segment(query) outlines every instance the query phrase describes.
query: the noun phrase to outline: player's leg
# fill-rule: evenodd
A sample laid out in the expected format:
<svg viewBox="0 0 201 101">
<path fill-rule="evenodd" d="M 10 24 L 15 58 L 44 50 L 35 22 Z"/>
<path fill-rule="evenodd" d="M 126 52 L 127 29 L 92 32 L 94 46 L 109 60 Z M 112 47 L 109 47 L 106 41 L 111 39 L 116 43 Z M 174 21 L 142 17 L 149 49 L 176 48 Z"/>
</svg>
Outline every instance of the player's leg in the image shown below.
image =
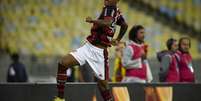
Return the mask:
<svg viewBox="0 0 201 101">
<path fill-rule="evenodd" d="M 114 101 L 114 100 L 111 89 L 110 88 L 107 80 L 98 80 L 97 84 L 98 82 L 98 87 L 101 94 L 104 100 L 105 101 Z"/>
<path fill-rule="evenodd" d="M 98 87 L 101 94 L 104 100 L 105 101 L 114 101 L 114 100 L 111 89 L 110 88 L 108 83 L 109 75 L 109 71 L 108 56 L 108 52 L 106 48 L 103 53 L 105 54 L 103 54 L 104 56 L 104 68 L 103 66 L 104 70 L 104 76 L 105 76 L 104 80 L 100 79 L 98 79 Z"/>
<path fill-rule="evenodd" d="M 59 62 L 58 64 L 57 79 L 58 96 L 58 97 L 63 98 L 64 96 L 64 91 L 65 83 L 67 79 L 66 70 L 69 68 L 74 67 L 72 66 L 77 65 L 79 64 L 77 60 L 70 54 L 66 55 L 63 57 L 62 58 Z"/>
<path fill-rule="evenodd" d="M 86 52 L 87 56 L 86 60 L 88 64 L 89 64 L 91 69 L 92 69 L 95 74 L 100 92 L 104 100 L 105 101 L 113 101 L 113 99 L 112 92 L 110 91 L 107 79 L 109 78 L 109 72 L 108 57 L 108 53 L 106 49 L 102 49 L 94 46 L 90 44 L 87 44 L 88 49 L 89 48 Z"/>
</svg>

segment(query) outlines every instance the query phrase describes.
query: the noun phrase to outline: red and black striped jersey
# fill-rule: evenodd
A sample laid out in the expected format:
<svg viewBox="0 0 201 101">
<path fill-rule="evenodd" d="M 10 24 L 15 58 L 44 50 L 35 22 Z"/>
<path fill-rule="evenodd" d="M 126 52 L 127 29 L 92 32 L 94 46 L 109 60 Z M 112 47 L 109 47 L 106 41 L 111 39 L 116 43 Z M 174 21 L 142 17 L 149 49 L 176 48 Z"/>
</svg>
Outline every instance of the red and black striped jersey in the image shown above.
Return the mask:
<svg viewBox="0 0 201 101">
<path fill-rule="evenodd" d="M 93 25 L 91 29 L 91 33 L 87 38 L 87 39 L 90 43 L 97 44 L 101 44 L 107 46 L 111 46 L 111 41 L 114 35 L 116 29 L 116 25 L 120 25 L 124 23 L 125 23 L 125 21 L 122 15 L 121 14 L 120 9 L 115 6 L 107 6 L 103 7 L 102 13 L 100 15 L 98 19 L 104 20 L 105 19 L 112 19 L 112 24 L 109 26 L 100 26 L 95 23 Z"/>
</svg>

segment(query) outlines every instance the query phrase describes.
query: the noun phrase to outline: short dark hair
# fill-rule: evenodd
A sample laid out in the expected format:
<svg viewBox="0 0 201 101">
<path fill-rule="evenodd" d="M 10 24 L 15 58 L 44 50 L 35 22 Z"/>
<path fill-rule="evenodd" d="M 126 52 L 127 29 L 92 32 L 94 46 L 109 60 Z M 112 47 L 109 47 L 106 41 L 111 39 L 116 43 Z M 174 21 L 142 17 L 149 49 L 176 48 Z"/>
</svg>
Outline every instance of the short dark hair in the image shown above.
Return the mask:
<svg viewBox="0 0 201 101">
<path fill-rule="evenodd" d="M 171 50 L 173 43 L 177 41 L 177 40 L 173 38 L 169 38 L 171 39 L 168 39 L 166 43 L 166 48 L 167 46 L 168 50 Z"/>
<path fill-rule="evenodd" d="M 137 33 L 140 29 L 144 29 L 145 28 L 141 25 L 134 25 L 131 29 L 129 33 L 129 40 L 135 41 L 137 37 Z"/>
<path fill-rule="evenodd" d="M 18 61 L 19 59 L 19 55 L 17 53 L 13 53 L 12 55 L 11 53 L 11 59 L 14 61 Z"/>
</svg>

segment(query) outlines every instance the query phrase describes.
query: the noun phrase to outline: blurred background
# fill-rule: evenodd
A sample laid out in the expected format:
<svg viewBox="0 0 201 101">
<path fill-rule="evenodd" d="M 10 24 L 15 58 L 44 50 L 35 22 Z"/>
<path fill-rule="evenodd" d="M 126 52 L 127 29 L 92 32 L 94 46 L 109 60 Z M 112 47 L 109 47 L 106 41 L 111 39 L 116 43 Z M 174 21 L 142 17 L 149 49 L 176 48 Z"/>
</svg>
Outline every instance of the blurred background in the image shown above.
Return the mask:
<svg viewBox="0 0 201 101">
<path fill-rule="evenodd" d="M 91 25 L 85 22 L 85 17 L 90 16 L 97 19 L 103 7 L 103 0 L 0 0 L 0 82 L 6 82 L 7 71 L 9 66 L 12 62 L 10 58 L 10 54 L 15 53 L 19 53 L 20 61 L 25 65 L 27 73 L 29 77 L 29 82 L 56 82 L 57 63 L 60 57 L 77 48 L 85 42 L 85 38 L 90 34 Z M 191 52 L 193 59 L 193 63 L 197 80 L 201 83 L 201 10 L 201 0 L 120 0 L 119 7 L 127 22 L 129 27 L 127 32 L 128 33 L 130 29 L 133 25 L 139 24 L 144 26 L 146 30 L 146 36 L 145 40 L 149 47 L 148 57 L 151 65 L 151 69 L 154 77 L 154 82 L 158 81 L 159 62 L 156 59 L 156 53 L 161 50 L 166 48 L 165 43 L 167 39 L 172 38 L 178 39 L 182 36 L 188 36 L 191 38 L 192 44 L 190 52 Z M 110 69 L 110 77 L 112 77 L 114 70 L 115 48 L 114 46 L 109 49 Z M 78 68 L 76 66 L 73 74 L 75 81 L 80 81 L 80 74 Z M 129 40 L 126 34 L 123 41 Z"/>
</svg>

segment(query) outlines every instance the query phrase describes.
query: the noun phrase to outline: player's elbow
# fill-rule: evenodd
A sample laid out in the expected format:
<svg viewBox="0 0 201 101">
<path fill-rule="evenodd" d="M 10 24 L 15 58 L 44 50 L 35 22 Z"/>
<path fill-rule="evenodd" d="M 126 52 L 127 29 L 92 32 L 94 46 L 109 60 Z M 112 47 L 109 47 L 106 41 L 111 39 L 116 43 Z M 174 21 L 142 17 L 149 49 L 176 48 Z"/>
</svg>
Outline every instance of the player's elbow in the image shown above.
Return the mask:
<svg viewBox="0 0 201 101">
<path fill-rule="evenodd" d="M 127 29 L 128 28 L 128 24 L 127 23 L 123 23 L 121 26 L 122 28 Z"/>
</svg>

